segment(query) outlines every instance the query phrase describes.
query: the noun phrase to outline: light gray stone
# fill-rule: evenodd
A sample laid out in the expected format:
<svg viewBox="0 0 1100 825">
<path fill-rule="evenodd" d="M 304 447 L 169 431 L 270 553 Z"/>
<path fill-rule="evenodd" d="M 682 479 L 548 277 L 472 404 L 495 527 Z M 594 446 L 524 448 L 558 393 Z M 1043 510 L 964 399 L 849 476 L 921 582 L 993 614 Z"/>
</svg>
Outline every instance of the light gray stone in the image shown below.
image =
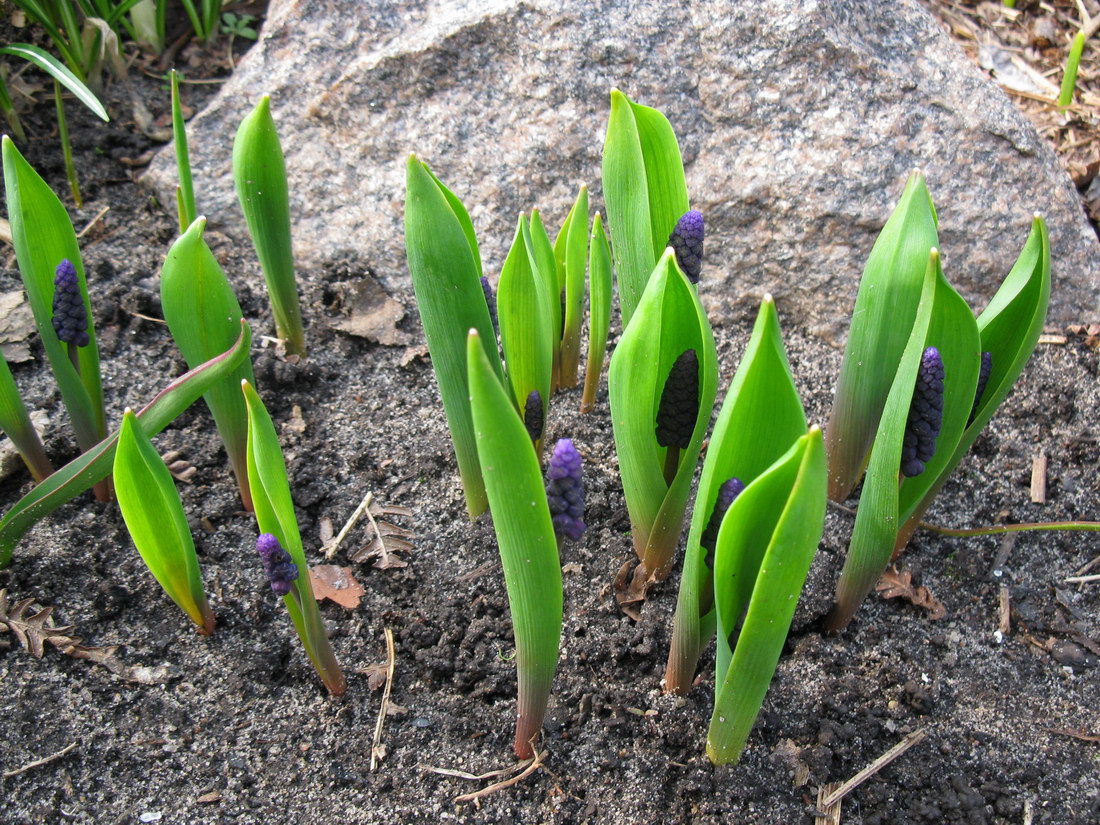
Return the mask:
<svg viewBox="0 0 1100 825">
<path fill-rule="evenodd" d="M 305 277 L 319 277 L 325 263 L 349 258 L 371 268 L 402 302 L 411 303 L 402 232 L 405 157 L 415 151 L 464 200 L 477 227 L 487 274 L 498 272 L 520 211 L 540 207 L 553 235 L 582 183 L 590 184 L 595 209 L 602 206 L 599 182 L 602 143 L 612 86 L 667 113 L 681 141 L 693 206 L 705 213 L 708 231 L 703 293 L 718 321 L 742 299 L 772 292 L 786 317 L 796 316 L 831 340 L 841 341 L 865 257 L 913 167 L 924 169 L 938 207 L 946 272 L 976 309 L 982 308 L 1018 254 L 1035 210 L 1048 218 L 1055 261 L 1051 321 L 1068 322 L 1095 316 L 1100 305 L 1100 247 L 1054 154 L 1002 91 L 981 75 L 915 0 L 694 0 L 690 3 L 556 0 L 427 0 L 393 3 L 376 0 L 273 0 L 261 37 L 216 100 L 189 124 L 199 206 L 213 224 L 241 240 L 247 236 L 232 189 L 230 154 L 236 125 L 262 93 L 271 93 L 290 172 L 296 250 Z M 146 176 L 168 204 L 175 178 L 171 151 L 163 151 Z"/>
</svg>

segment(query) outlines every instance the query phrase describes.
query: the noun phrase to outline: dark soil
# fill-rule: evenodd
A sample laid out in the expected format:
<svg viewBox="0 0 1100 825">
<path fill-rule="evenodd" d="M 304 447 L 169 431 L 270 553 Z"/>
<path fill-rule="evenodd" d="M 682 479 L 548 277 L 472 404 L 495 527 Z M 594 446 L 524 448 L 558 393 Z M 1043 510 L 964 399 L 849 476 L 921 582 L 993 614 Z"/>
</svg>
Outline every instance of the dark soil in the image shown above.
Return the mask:
<svg viewBox="0 0 1100 825">
<path fill-rule="evenodd" d="M 713 768 L 702 752 L 714 686 L 712 655 L 702 663 L 699 683 L 685 700 L 660 694 L 678 575 L 654 590 L 637 623 L 619 612 L 609 583 L 632 552 L 604 393 L 594 414 L 578 415 L 579 390 L 555 396 L 547 436 L 572 437 L 586 458 L 589 530 L 580 544 L 564 547 L 565 617 L 560 666 L 545 731 L 546 768 L 474 805 L 452 799 L 484 785 L 426 771 L 431 766 L 481 773 L 510 764 L 516 683 L 508 606 L 490 521 L 468 522 L 431 367 L 427 359 L 330 330 L 341 315 L 341 284 L 375 276 L 413 315 L 401 325 L 420 342 L 408 281 L 400 263 L 348 259 L 332 269 L 299 273 L 311 356 L 301 364 L 285 363 L 259 337 L 274 331 L 259 269 L 248 246 L 209 235 L 257 335 L 253 357 L 260 390 L 280 430 L 307 553 L 317 562 L 322 518 L 340 527 L 366 493 L 415 513 L 403 523 L 417 534 L 405 568 L 351 564 L 367 594 L 354 611 L 324 601 L 322 610 L 350 685 L 344 700 L 328 699 L 263 577 L 254 549 L 256 522 L 242 511 L 208 412 L 197 404 L 155 439 L 160 451 L 179 450 L 199 471 L 182 489 L 219 627 L 211 638 L 200 638 L 143 567 L 114 504 L 97 503 L 85 493 L 30 531 L 0 579 L 13 601 L 33 597 L 90 645 L 115 645 L 126 665 L 170 666 L 170 676 L 156 685 L 138 684 L 50 647 L 36 660 L 6 633 L 0 639 L 0 773 L 12 772 L 75 743 L 70 753 L 0 781 L 0 823 L 438 823 L 810 823 L 820 784 L 845 780 L 913 731 L 927 727 L 929 736 L 844 799 L 844 825 L 928 823 L 1100 823 L 1099 732 L 1100 585 L 1062 582 L 1100 554 L 1097 534 L 1049 532 L 957 540 L 919 531 L 901 563 L 947 607 L 940 622 L 904 601 L 870 597 L 848 630 L 832 638 L 820 634 L 853 519 L 834 507 L 789 642 L 742 762 L 734 767 Z M 1063 344 L 1040 345 L 1019 385 L 929 513 L 929 521 L 955 526 L 1100 517 L 1098 349 L 1071 332 Z M 73 136 L 87 203 L 71 213 L 79 229 L 105 205 L 111 209 L 85 239 L 83 250 L 101 343 L 109 420 L 144 402 L 185 367 L 159 318 L 158 271 L 175 231 L 175 217 L 135 184 L 122 160 L 152 147 L 123 122 L 105 126 L 71 110 Z M 812 422 L 824 422 L 841 353 L 783 316 L 793 368 Z M 76 454 L 66 417 L 36 341 L 34 362 L 14 367 L 28 406 L 49 413 L 48 453 L 60 465 Z M 724 389 L 747 340 L 759 296 L 709 296 L 704 267 L 703 300 L 733 310 L 714 320 Z M 382 691 L 369 689 L 367 668 L 385 661 L 384 628 L 396 636 L 396 669 L 380 767 L 368 767 Z M 28 117 L 29 159 L 59 193 L 66 188 L 46 106 Z M 1032 458 L 1049 456 L 1047 504 L 1029 502 Z M 0 505 L 5 511 L 32 486 L 23 472 L 0 482 Z M 1011 633 L 997 633 L 1001 586 L 1012 596 Z M 158 83 L 137 78 L 155 112 L 166 108 Z M 336 557 L 341 564 L 370 538 L 360 526 Z M 2 276 L 7 291 L 18 288 L 19 276 L 9 258 Z M 306 426 L 291 426 L 297 406 Z"/>
</svg>

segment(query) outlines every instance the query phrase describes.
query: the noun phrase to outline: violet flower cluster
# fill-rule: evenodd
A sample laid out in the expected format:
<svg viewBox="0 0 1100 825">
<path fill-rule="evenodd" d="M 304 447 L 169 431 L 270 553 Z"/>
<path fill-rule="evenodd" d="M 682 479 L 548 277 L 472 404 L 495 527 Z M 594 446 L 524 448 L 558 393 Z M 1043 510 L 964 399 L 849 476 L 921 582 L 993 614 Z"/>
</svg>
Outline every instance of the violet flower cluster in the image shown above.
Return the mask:
<svg viewBox="0 0 1100 825">
<path fill-rule="evenodd" d="M 258 536 L 256 548 L 263 564 L 265 575 L 269 581 L 272 591 L 280 596 L 286 596 L 290 591 L 292 584 L 299 576 L 299 570 L 291 556 L 280 544 L 278 540 L 273 534 L 265 533 Z"/>
<path fill-rule="evenodd" d="M 697 283 L 700 279 L 704 245 L 704 221 L 702 213 L 697 210 L 690 210 L 679 219 L 669 238 L 668 244 L 674 251 L 677 262 L 684 273 L 693 284 Z"/>
<path fill-rule="evenodd" d="M 570 439 L 559 439 L 555 445 L 551 456 L 547 473 L 546 492 L 554 530 L 558 537 L 578 541 L 586 528 L 583 518 L 584 514 L 584 488 L 582 474 L 582 459 Z"/>
<path fill-rule="evenodd" d="M 679 356 L 671 368 L 663 389 L 656 418 L 656 438 L 659 446 L 686 449 L 690 444 L 699 412 L 699 368 L 695 349 L 687 349 Z"/>
<path fill-rule="evenodd" d="M 913 477 L 923 472 L 926 464 L 934 457 L 936 440 L 942 426 L 945 370 L 939 350 L 935 347 L 928 347 L 923 352 L 904 434 L 901 462 L 901 473 L 907 477 Z"/>
<path fill-rule="evenodd" d="M 67 259 L 63 259 L 57 267 L 54 282 L 55 288 L 52 305 L 52 325 L 60 341 L 80 347 L 87 346 L 90 342 L 87 313 L 74 265 Z"/>
</svg>

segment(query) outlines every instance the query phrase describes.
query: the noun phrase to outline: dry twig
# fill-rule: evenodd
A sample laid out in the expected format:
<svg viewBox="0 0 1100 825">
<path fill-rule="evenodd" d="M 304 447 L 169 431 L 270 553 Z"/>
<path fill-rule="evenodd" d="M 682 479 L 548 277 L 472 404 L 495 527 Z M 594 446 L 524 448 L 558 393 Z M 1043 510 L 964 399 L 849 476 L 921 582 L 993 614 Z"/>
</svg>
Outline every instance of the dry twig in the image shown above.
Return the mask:
<svg viewBox="0 0 1100 825">
<path fill-rule="evenodd" d="M 912 747 L 925 739 L 928 734 L 928 728 L 922 728 L 908 735 L 897 744 L 872 762 L 865 768 L 837 788 L 822 801 L 823 810 L 843 799 L 846 795 L 892 762 Z"/>
<path fill-rule="evenodd" d="M 19 768 L 4 772 L 1 777 L 5 779 L 11 778 L 43 765 L 50 763 L 62 757 L 76 748 L 77 743 L 73 742 L 51 755 L 31 762 Z"/>
<path fill-rule="evenodd" d="M 388 711 L 389 702 L 395 670 L 395 647 L 392 629 L 387 627 L 384 629 L 387 649 L 387 669 L 385 686 L 383 692 L 381 705 L 375 729 L 371 752 L 371 763 L 370 767 L 372 771 L 376 770 L 378 763 L 384 758 L 385 750 L 381 744 L 381 740 L 384 724 Z"/>
</svg>

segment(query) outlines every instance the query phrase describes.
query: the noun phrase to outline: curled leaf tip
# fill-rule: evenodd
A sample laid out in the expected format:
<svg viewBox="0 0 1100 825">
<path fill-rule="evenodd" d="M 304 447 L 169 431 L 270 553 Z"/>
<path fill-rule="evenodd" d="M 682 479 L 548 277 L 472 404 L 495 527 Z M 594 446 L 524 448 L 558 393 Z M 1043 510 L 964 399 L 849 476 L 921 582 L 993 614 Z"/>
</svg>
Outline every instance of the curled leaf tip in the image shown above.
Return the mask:
<svg viewBox="0 0 1100 825">
<path fill-rule="evenodd" d="M 532 390 L 526 399 L 523 418 L 525 427 L 532 441 L 538 441 L 542 436 L 544 428 L 545 413 L 541 396 L 538 390 Z"/>
<path fill-rule="evenodd" d="M 699 366 L 695 349 L 687 349 L 677 358 L 671 368 L 662 393 L 656 419 L 656 439 L 660 446 L 688 449 L 699 413 Z"/>
<path fill-rule="evenodd" d="M 71 261 L 63 259 L 57 267 L 54 282 L 55 288 L 52 307 L 52 325 L 59 340 L 80 347 L 88 346 L 90 339 L 88 332 L 88 319 L 75 268 Z"/>
<path fill-rule="evenodd" d="M 555 445 L 548 468 L 546 490 L 550 514 L 556 535 L 578 542 L 586 528 L 583 518 L 584 514 L 584 492 L 581 457 L 570 439 L 560 439 Z"/>
<path fill-rule="evenodd" d="M 942 425 L 945 371 L 941 355 L 937 347 L 927 347 L 922 356 L 904 435 L 901 460 L 901 471 L 907 478 L 921 474 L 935 453 L 936 440 Z"/>
<path fill-rule="evenodd" d="M 680 217 L 668 240 L 668 245 L 674 250 L 677 262 L 681 269 L 692 283 L 698 283 L 700 277 L 703 256 L 705 228 L 703 214 L 697 210 L 690 210 Z"/>
<path fill-rule="evenodd" d="M 278 540 L 273 534 L 265 533 L 259 536 L 256 543 L 256 548 L 262 562 L 265 574 L 270 584 L 272 590 L 276 595 L 283 596 L 287 595 L 290 591 L 292 584 L 299 576 L 299 569 L 288 552 L 281 546 Z"/>
</svg>

